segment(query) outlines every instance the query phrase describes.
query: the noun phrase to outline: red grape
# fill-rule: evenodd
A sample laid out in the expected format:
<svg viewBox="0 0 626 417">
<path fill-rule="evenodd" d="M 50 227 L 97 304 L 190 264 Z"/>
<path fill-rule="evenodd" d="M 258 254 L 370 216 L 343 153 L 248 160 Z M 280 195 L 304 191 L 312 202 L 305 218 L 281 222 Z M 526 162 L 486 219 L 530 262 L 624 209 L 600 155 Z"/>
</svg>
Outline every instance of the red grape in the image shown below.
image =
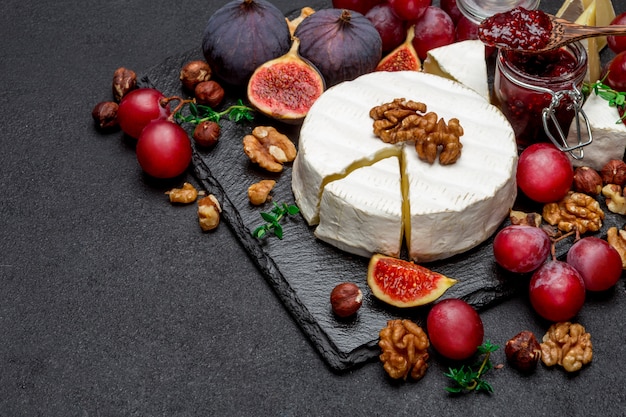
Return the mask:
<svg viewBox="0 0 626 417">
<path fill-rule="evenodd" d="M 427 56 L 427 52 L 432 49 L 440 46 L 444 46 L 455 42 L 455 27 L 449 15 L 438 7 L 429 6 L 421 17 L 415 23 L 415 37 L 413 40 L 413 44 L 421 60 L 425 60 Z"/>
<path fill-rule="evenodd" d="M 410 21 L 419 19 L 424 13 L 429 6 L 431 6 L 431 0 L 387 0 L 394 10 L 398 16 L 404 20 Z"/>
<path fill-rule="evenodd" d="M 148 174 L 157 178 L 173 178 L 183 173 L 187 168 L 191 161 L 192 153 L 191 144 L 186 131 L 179 125 L 171 121 L 159 119 L 151 122 L 144 128 L 139 137 L 136 148 L 136 152 L 138 161 L 143 170 Z"/>
<path fill-rule="evenodd" d="M 382 3 L 385 0 L 332 0 L 332 4 L 334 8 L 352 10 L 360 13 L 364 15 L 373 7 L 378 4 Z"/>
<path fill-rule="evenodd" d="M 472 40 L 478 39 L 478 25 L 466 17 L 462 15 L 456 23 L 456 28 L 455 32 L 457 41 Z"/>
<path fill-rule="evenodd" d="M 482 321 L 476 310 L 465 301 L 458 299 L 446 299 L 434 305 L 427 316 L 427 329 L 431 344 L 442 356 L 455 360 L 463 360 L 472 356 L 483 342 L 484 330 Z"/>
<path fill-rule="evenodd" d="M 563 198 L 571 188 L 573 181 L 573 168 L 569 158 L 552 144 L 548 143 L 536 143 L 526 148 L 521 154 L 518 163 L 516 176 L 518 185 L 521 190 L 526 196 L 535 201 L 542 203 L 555 202 Z"/>
<path fill-rule="evenodd" d="M 524 273 L 531 272 L 537 269 L 540 265 L 544 263 L 550 254 L 551 246 L 551 242 L 549 237 L 546 232 L 539 228 L 527 225 L 511 225 L 504 228 L 497 233 L 494 239 L 493 246 L 494 256 L 497 263 L 508 271 L 519 273 Z"/>
<path fill-rule="evenodd" d="M 124 133 L 136 139 L 140 136 L 142 130 L 149 122 L 155 119 L 164 119 L 168 117 L 170 113 L 169 107 L 164 107 L 160 105 L 160 100 L 165 97 L 161 92 L 152 88 L 140 88 L 127 93 L 120 102 L 118 110 L 117 117 L 119 124 Z"/>
<path fill-rule="evenodd" d="M 606 83 L 615 90 L 622 92 L 626 90 L 626 51 L 619 53 L 611 59 L 608 65 L 607 70 Z"/>
<path fill-rule="evenodd" d="M 451 18 L 457 26 L 459 19 L 464 16 L 457 6 L 457 0 L 440 0 L 440 5 L 441 9 L 445 11 Z"/>
<path fill-rule="evenodd" d="M 583 305 L 585 300 L 585 285 L 582 277 L 574 267 L 565 262 L 554 260 L 550 260 L 537 269 L 531 278 L 529 289 L 530 302 L 537 313 L 545 319 L 555 322 L 570 320 L 579 312 Z"/>
<path fill-rule="evenodd" d="M 572 245 L 567 254 L 567 263 L 574 267 L 580 274 L 583 279 L 586 289 L 590 291 L 604 291 L 614 286 L 620 278 L 622 273 L 622 264 L 620 254 L 606 240 L 591 236 L 580 239 Z"/>
<path fill-rule="evenodd" d="M 389 3 L 383 3 L 375 6 L 366 13 L 365 17 L 369 19 L 380 34 L 382 41 L 382 48 L 383 52 L 389 52 L 401 44 L 405 39 L 407 35 L 405 22 L 399 17 L 395 13 Z"/>
<path fill-rule="evenodd" d="M 618 54 L 621 52 L 626 51 L 626 36 L 607 36 L 607 44 L 613 53 Z M 611 25 L 626 25 L 626 12 L 625 12 L 618 15 L 612 20 Z"/>
</svg>

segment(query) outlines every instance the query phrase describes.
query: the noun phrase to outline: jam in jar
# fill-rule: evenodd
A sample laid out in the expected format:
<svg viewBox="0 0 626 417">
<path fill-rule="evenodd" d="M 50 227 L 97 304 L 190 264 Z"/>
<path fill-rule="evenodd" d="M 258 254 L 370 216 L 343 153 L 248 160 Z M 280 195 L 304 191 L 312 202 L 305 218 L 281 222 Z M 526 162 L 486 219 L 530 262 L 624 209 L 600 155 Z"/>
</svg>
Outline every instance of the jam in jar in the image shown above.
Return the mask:
<svg viewBox="0 0 626 417">
<path fill-rule="evenodd" d="M 517 7 L 522 7 L 531 10 L 537 9 L 540 3 L 540 0 L 457 0 L 456 4 L 461 13 L 474 23 L 479 24 L 485 19 L 495 14 L 509 11 Z"/>
<path fill-rule="evenodd" d="M 513 127 L 518 145 L 523 148 L 532 143 L 550 140 L 562 149 L 570 125 L 575 116 L 581 112 L 583 97 L 580 91 L 587 68 L 587 55 L 583 46 L 578 41 L 555 50 L 538 54 L 524 53 L 501 49 L 498 52 L 494 82 L 494 97 L 501 110 Z"/>
</svg>

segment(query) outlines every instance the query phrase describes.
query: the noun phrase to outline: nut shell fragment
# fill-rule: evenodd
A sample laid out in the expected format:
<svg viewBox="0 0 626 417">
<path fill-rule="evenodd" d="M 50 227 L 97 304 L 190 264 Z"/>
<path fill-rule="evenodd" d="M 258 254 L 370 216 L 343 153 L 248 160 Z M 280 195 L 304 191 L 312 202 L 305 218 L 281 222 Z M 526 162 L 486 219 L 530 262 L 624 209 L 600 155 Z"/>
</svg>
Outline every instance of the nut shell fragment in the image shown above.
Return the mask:
<svg viewBox="0 0 626 417">
<path fill-rule="evenodd" d="M 387 326 L 380 331 L 379 336 L 379 346 L 382 351 L 379 357 L 385 370 L 392 379 L 406 379 L 410 375 L 412 379 L 419 380 L 424 376 L 427 370 L 428 366 L 427 362 L 429 358 L 428 349 L 430 343 L 426 334 L 420 326 L 409 320 L 398 320 L 388 320 Z"/>
<path fill-rule="evenodd" d="M 254 205 L 260 205 L 265 203 L 268 199 L 270 193 L 276 184 L 276 180 L 262 180 L 258 182 L 251 185 L 248 189 L 248 193 L 249 201 Z"/>
<path fill-rule="evenodd" d="M 616 249 L 619 254 L 622 261 L 622 268 L 626 270 L 626 230 L 620 229 L 616 227 L 612 227 L 607 230 L 607 240 L 610 245 Z"/>
<path fill-rule="evenodd" d="M 216 197 L 212 194 L 203 198 L 198 201 L 198 218 L 200 227 L 204 231 L 214 230 L 219 224 L 220 220 L 220 216 L 222 209 Z"/>
<path fill-rule="evenodd" d="M 198 192 L 192 184 L 185 182 L 181 188 L 174 188 L 165 193 L 169 196 L 170 203 L 187 204 L 191 203 L 197 200 Z"/>
<path fill-rule="evenodd" d="M 623 194 L 622 187 L 616 184 L 606 184 L 602 189 L 602 194 L 605 198 L 605 202 L 609 210 L 614 213 L 623 215 L 626 214 L 626 198 Z"/>
</svg>

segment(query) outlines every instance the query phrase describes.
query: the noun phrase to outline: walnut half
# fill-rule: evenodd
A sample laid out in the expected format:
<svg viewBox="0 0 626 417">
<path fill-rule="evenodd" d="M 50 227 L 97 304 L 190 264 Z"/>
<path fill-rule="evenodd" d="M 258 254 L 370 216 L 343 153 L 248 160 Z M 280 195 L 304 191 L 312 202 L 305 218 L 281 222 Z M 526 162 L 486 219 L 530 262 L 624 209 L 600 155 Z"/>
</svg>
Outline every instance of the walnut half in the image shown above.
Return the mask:
<svg viewBox="0 0 626 417">
<path fill-rule="evenodd" d="M 543 341 L 540 346 L 542 351 L 541 360 L 547 366 L 561 365 L 568 372 L 574 372 L 580 370 L 582 366 L 590 363 L 593 357 L 591 336 L 582 325 L 576 323 L 566 322 L 560 322 L 552 325 L 544 336 Z"/>
<path fill-rule="evenodd" d="M 245 136 L 243 140 L 244 151 L 251 161 L 258 164 L 261 167 L 271 172 L 281 172 L 283 168 L 283 164 L 294 160 L 297 153 L 295 146 L 287 136 L 277 131 L 274 127 L 266 126 L 258 126 L 253 129 L 251 134 Z"/>
<path fill-rule="evenodd" d="M 424 376 L 428 367 L 427 361 L 429 357 L 427 350 L 430 344 L 427 336 L 423 329 L 415 323 L 409 320 L 398 320 L 388 320 L 387 326 L 380 331 L 379 336 L 379 346 L 383 352 L 379 357 L 385 370 L 391 378 L 398 379 L 406 379 L 410 375 L 413 379 L 418 380 Z"/>
</svg>

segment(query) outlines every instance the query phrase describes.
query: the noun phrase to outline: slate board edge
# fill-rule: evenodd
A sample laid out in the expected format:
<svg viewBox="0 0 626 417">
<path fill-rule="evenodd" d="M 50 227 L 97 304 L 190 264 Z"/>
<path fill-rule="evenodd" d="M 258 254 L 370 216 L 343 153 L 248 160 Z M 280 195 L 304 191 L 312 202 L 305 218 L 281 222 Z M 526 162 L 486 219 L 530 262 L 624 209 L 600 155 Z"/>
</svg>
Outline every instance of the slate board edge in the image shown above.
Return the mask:
<svg viewBox="0 0 626 417">
<path fill-rule="evenodd" d="M 249 255 L 251 260 L 255 263 L 291 315 L 309 338 L 330 367 L 337 371 L 345 371 L 357 364 L 373 359 L 379 354 L 376 339 L 370 343 L 350 352 L 342 352 L 326 335 L 323 329 L 310 313 L 306 306 L 301 301 L 271 257 L 262 250 L 258 244 L 257 239 L 253 237 L 241 220 L 237 210 L 219 183 L 215 179 L 201 157 L 194 152 L 193 162 L 194 168 L 194 175 L 206 190 L 216 195 L 222 206 L 222 216 L 237 236 L 240 242 Z"/>
</svg>

